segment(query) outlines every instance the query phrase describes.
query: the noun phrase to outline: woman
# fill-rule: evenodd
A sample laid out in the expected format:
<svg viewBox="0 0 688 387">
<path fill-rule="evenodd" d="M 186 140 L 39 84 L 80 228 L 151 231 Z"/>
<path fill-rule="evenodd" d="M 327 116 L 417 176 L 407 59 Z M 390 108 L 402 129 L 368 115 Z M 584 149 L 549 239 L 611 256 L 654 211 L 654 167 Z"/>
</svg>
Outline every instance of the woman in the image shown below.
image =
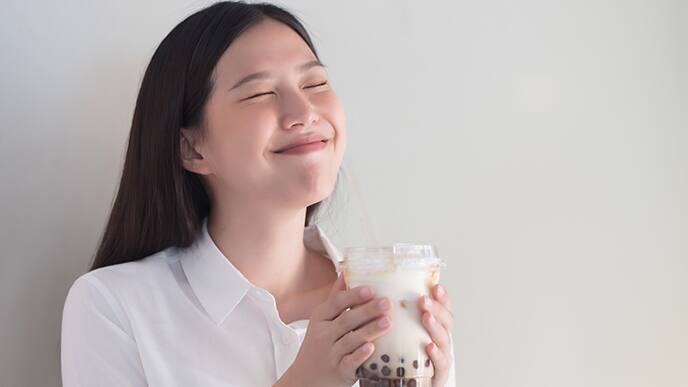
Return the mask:
<svg viewBox="0 0 688 387">
<path fill-rule="evenodd" d="M 355 369 L 373 352 L 372 341 L 389 330 L 391 303 L 364 286 L 347 290 L 336 270 L 340 254 L 312 219 L 318 206 L 334 189 L 347 141 L 345 113 L 304 27 L 288 12 L 273 5 L 220 2 L 194 14 L 175 27 L 156 50 L 143 78 L 136 105 L 120 188 L 91 271 L 78 278 L 70 289 L 64 308 L 62 331 L 62 366 L 64 386 L 350 386 L 356 383 Z M 452 320 L 447 292 L 438 286 L 428 307 L 421 298 L 418 303 L 425 311 L 423 321 L 433 340 L 426 349 L 436 368 L 433 386 L 455 385 L 450 333 Z"/>
</svg>

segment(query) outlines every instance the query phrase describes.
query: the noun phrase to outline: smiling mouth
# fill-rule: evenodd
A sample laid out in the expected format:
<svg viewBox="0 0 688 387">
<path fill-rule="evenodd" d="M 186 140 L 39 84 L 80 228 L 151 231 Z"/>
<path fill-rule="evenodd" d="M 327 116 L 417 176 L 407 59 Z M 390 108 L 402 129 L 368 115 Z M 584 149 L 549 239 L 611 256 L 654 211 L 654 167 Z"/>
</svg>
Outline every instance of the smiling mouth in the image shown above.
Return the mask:
<svg viewBox="0 0 688 387">
<path fill-rule="evenodd" d="M 276 152 L 272 152 L 277 154 L 292 155 L 297 155 L 310 153 L 319 150 L 323 149 L 329 142 L 329 140 L 322 140 L 291 147 L 291 148 Z"/>
</svg>

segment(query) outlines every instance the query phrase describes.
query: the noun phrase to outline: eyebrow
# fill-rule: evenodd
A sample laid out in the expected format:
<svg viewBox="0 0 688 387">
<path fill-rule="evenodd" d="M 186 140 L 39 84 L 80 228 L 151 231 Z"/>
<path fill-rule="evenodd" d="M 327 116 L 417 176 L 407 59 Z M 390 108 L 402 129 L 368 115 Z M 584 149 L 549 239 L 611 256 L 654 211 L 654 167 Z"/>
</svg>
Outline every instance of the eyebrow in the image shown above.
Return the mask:
<svg viewBox="0 0 688 387">
<path fill-rule="evenodd" d="M 229 91 L 233 90 L 241 86 L 246 83 L 256 80 L 263 79 L 267 79 L 271 77 L 271 73 L 266 71 L 262 72 L 253 73 L 244 77 L 228 90 Z M 302 64 L 297 66 L 297 70 L 302 73 L 313 67 L 319 67 L 326 68 L 325 64 L 316 59 Z"/>
</svg>

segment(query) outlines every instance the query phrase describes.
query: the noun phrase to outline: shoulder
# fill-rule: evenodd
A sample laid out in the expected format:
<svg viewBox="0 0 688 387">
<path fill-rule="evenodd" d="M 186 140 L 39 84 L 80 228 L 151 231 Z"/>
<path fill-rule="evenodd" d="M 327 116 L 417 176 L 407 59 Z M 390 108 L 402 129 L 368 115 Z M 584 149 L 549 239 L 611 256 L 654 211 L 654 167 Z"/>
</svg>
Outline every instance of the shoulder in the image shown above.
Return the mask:
<svg viewBox="0 0 688 387">
<path fill-rule="evenodd" d="M 139 260 L 112 265 L 96 269 L 80 275 L 72 284 L 68 291 L 65 303 L 65 311 L 70 306 L 90 307 L 96 309 L 124 312 L 128 300 L 136 299 L 142 296 L 169 281 L 171 275 L 168 262 L 176 258 L 176 248 L 168 248 Z"/>
<path fill-rule="evenodd" d="M 140 285 L 151 285 L 150 281 L 157 282 L 160 277 L 165 275 L 169 272 L 168 263 L 171 259 L 176 259 L 176 249 L 172 247 L 135 261 L 128 262 L 102 267 L 88 272 L 78 277 L 75 283 L 80 281 L 93 282 L 98 282 L 110 288 L 119 289 Z"/>
<path fill-rule="evenodd" d="M 129 286 L 137 284 L 143 281 L 149 281 L 165 275 L 168 271 L 168 260 L 176 258 L 176 248 L 171 247 L 135 261 L 127 262 L 99 268 L 82 275 L 90 279 L 95 279 L 105 284 L 113 286 L 120 286 L 124 285 Z"/>
</svg>

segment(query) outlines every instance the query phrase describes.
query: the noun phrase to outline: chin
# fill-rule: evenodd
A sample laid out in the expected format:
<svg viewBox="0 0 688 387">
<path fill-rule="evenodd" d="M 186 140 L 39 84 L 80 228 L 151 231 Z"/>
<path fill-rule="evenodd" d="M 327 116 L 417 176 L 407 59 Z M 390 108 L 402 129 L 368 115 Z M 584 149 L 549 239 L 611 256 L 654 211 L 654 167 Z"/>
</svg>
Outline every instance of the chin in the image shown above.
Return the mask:
<svg viewBox="0 0 688 387">
<path fill-rule="evenodd" d="M 303 197 L 307 198 L 304 206 L 309 206 L 316 203 L 320 202 L 326 199 L 331 195 L 334 190 L 335 186 L 335 181 L 329 182 L 322 182 L 306 190 Z"/>
<path fill-rule="evenodd" d="M 306 207 L 324 200 L 328 198 L 333 192 L 337 183 L 339 168 L 339 163 L 326 162 L 328 163 L 313 163 L 305 165 L 300 165 L 296 171 L 292 170 L 282 175 L 279 182 L 275 182 L 278 189 L 272 192 L 278 193 L 282 198 L 300 207 Z"/>
<path fill-rule="evenodd" d="M 302 174 L 297 178 L 292 179 L 289 183 L 290 188 L 286 190 L 282 190 L 283 194 L 287 194 L 298 202 L 298 205 L 306 207 L 326 199 L 334 190 L 336 183 L 337 177 L 336 173 L 332 173 L 327 171 L 323 174 L 321 169 L 319 172 Z"/>
</svg>

